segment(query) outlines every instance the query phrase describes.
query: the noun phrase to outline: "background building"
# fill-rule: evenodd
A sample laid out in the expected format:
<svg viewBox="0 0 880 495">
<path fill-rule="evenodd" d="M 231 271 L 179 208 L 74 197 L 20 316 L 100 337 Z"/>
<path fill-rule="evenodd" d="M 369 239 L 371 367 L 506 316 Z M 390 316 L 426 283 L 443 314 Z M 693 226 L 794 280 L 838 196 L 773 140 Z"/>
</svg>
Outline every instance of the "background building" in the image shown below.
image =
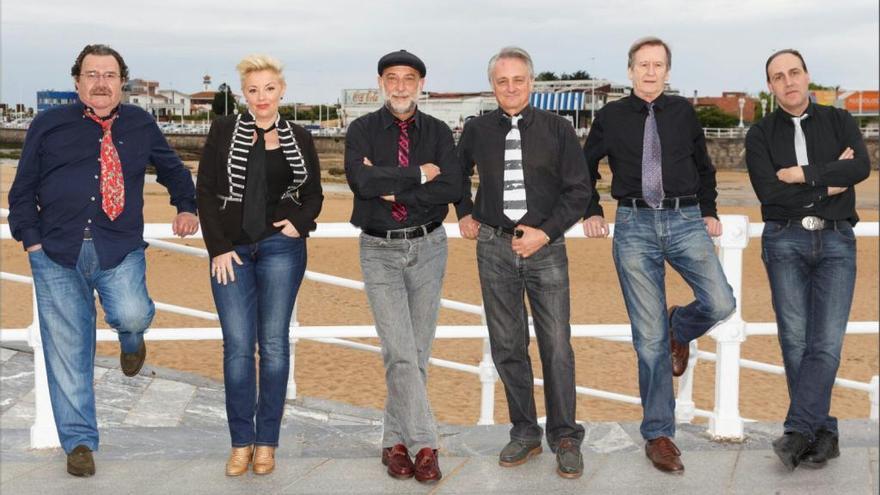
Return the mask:
<svg viewBox="0 0 880 495">
<path fill-rule="evenodd" d="M 37 92 L 37 113 L 56 106 L 65 105 L 77 102 L 78 100 L 78 93 L 74 91 L 66 91 L 45 90 Z"/>
</svg>

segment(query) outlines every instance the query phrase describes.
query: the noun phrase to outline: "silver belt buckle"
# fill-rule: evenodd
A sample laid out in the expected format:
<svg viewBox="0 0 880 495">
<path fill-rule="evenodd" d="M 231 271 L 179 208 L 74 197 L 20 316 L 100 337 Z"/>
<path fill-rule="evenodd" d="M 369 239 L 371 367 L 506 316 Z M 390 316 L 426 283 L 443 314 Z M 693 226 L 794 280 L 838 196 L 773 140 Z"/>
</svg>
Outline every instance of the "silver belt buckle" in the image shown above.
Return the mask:
<svg viewBox="0 0 880 495">
<path fill-rule="evenodd" d="M 802 218 L 801 224 L 805 230 L 811 231 L 822 230 L 825 226 L 825 222 L 822 218 L 814 216 L 807 216 Z"/>
</svg>

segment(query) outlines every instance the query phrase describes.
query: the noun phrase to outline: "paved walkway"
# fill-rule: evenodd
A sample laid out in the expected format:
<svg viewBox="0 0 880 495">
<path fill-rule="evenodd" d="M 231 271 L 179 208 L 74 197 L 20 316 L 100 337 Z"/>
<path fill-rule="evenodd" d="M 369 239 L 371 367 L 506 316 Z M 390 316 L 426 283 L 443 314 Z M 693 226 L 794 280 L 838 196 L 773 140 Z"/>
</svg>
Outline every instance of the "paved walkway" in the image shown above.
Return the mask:
<svg viewBox="0 0 880 495">
<path fill-rule="evenodd" d="M 643 454 L 636 423 L 589 423 L 583 449 L 586 467 L 582 479 L 566 481 L 555 474 L 555 459 L 549 451 L 523 466 L 508 469 L 497 466 L 497 452 L 507 439 L 507 426 L 441 426 L 443 480 L 435 485 L 421 485 L 412 480 L 398 481 L 386 476 L 378 458 L 381 414 L 377 411 L 314 399 L 291 400 L 286 407 L 276 472 L 264 477 L 227 478 L 222 474 L 229 446 L 221 383 L 184 373 L 146 366 L 139 377 L 124 378 L 116 361 L 99 357 L 96 369 L 96 391 L 102 449 L 96 454 L 97 476 L 82 480 L 66 475 L 61 449 L 29 450 L 29 427 L 33 418 L 33 357 L 25 348 L 0 348 L 0 494 L 137 493 L 177 494 L 270 493 L 442 493 L 453 494 L 522 493 L 651 493 L 746 493 L 750 495 L 783 493 L 878 494 L 878 423 L 865 420 L 842 421 L 842 456 L 824 469 L 786 472 L 770 450 L 770 443 L 782 428 L 779 424 L 755 423 L 747 426 L 748 438 L 742 444 L 720 444 L 709 441 L 702 425 L 680 425 L 676 440 L 682 451 L 687 473 L 677 477 L 655 472 Z"/>
</svg>

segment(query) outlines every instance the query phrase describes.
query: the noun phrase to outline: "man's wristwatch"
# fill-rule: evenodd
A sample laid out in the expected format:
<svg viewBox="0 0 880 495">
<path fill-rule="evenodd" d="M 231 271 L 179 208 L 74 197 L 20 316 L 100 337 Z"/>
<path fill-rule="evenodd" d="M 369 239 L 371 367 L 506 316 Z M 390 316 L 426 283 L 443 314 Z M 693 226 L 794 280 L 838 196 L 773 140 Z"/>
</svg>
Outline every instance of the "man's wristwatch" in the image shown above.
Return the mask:
<svg viewBox="0 0 880 495">
<path fill-rule="evenodd" d="M 424 172 L 420 172 L 420 182 L 421 184 L 425 184 L 427 181 L 427 176 Z"/>
</svg>

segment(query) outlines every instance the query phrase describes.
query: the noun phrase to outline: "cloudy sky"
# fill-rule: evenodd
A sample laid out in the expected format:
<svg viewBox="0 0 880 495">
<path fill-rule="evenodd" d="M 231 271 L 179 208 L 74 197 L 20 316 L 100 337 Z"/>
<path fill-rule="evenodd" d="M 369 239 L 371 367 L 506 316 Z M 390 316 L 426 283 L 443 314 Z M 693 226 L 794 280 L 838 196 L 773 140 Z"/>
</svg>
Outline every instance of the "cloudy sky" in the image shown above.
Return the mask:
<svg viewBox="0 0 880 495">
<path fill-rule="evenodd" d="M 626 52 L 633 39 L 650 34 L 665 38 L 673 49 L 672 85 L 687 94 L 717 95 L 726 90 L 758 91 L 764 88 L 763 63 L 775 49 L 794 47 L 803 52 L 814 82 L 852 89 L 878 89 L 878 2 L 874 0 L 737 0 L 521 1 L 307 1 L 251 0 L 228 2 L 217 0 L 171 0 L 101 2 L 77 0 L 4 0 L 0 6 L 0 101 L 34 103 L 37 89 L 73 89 L 68 68 L 83 45 L 96 42 L 108 43 L 124 55 L 133 76 L 160 81 L 161 87 L 190 92 L 201 90 L 202 75 L 211 74 L 215 85 L 224 79 L 236 82 L 235 65 L 242 56 L 256 52 L 273 54 L 285 63 L 289 101 L 336 102 L 342 89 L 374 87 L 376 60 L 387 52 L 403 47 L 419 55 L 428 66 L 428 91 L 475 91 L 487 89 L 485 65 L 492 52 L 511 43 L 529 49 L 538 71 L 570 72 L 583 69 L 596 76 L 626 83 Z"/>
</svg>

